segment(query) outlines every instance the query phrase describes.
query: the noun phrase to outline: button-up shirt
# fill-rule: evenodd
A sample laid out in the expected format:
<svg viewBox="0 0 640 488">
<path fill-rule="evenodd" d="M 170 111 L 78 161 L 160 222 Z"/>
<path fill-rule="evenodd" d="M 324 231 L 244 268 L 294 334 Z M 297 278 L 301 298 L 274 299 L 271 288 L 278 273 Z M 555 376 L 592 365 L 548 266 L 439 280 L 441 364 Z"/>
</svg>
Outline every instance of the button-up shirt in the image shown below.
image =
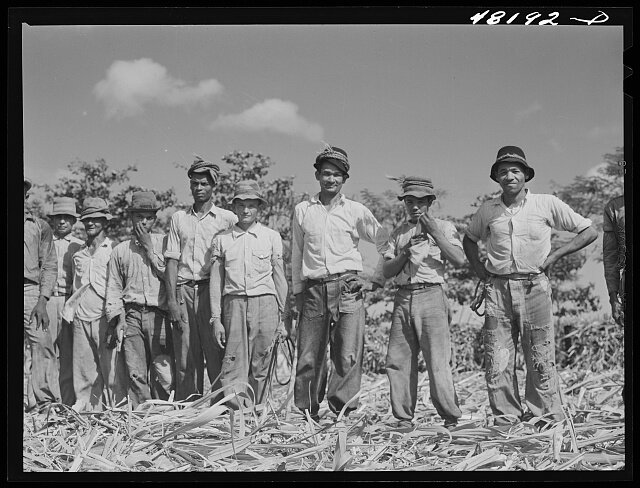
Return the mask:
<svg viewBox="0 0 640 488">
<path fill-rule="evenodd" d="M 292 226 L 292 273 L 293 291 L 296 295 L 304 290 L 304 280 L 321 278 L 331 274 L 363 270 L 362 256 L 357 248 L 360 238 L 376 245 L 378 253 L 383 254 L 387 247 L 388 234 L 369 210 L 361 203 L 348 199 L 343 195 L 329 208 L 323 205 L 317 194 L 309 200 L 296 204 Z M 384 283 L 384 278 L 376 277 L 375 281 Z M 379 260 L 377 274 L 381 271 L 381 264 Z"/>
<path fill-rule="evenodd" d="M 57 274 L 57 259 L 56 250 L 52 240 L 53 233 L 51 227 L 44 220 L 34 217 L 29 211 L 24 211 L 24 278 L 29 280 L 38 285 L 39 285 L 40 295 L 49 298 L 52 294 L 56 282 Z"/>
<path fill-rule="evenodd" d="M 620 271 L 625 269 L 626 259 L 625 222 L 625 209 L 624 196 L 618 196 L 609 201 L 605 207 L 604 211 L 603 226 L 604 237 L 603 242 L 603 260 L 607 289 L 609 293 L 618 293 L 620 286 Z"/>
<path fill-rule="evenodd" d="M 59 237 L 53 234 L 53 242 L 55 246 L 58 259 L 57 260 L 58 270 L 56 287 L 55 290 L 58 295 L 69 295 L 72 293 L 73 281 L 72 256 L 83 246 L 83 242 L 70 233 L 63 237 Z"/>
<path fill-rule="evenodd" d="M 410 247 L 411 255 L 402 270 L 394 277 L 396 284 L 401 285 L 412 283 L 444 283 L 444 273 L 445 259 L 431 234 L 427 234 L 425 240 Z M 393 231 L 389 240 L 389 247 L 383 256 L 387 259 L 394 259 L 416 234 L 417 224 L 406 221 Z M 452 223 L 436 218 L 435 221 L 447 240 L 452 244 L 462 249 L 462 245 L 455 227 Z"/>
<path fill-rule="evenodd" d="M 212 258 L 221 260 L 225 273 L 225 278 L 222 294 L 254 296 L 269 294 L 276 295 L 280 312 L 284 312 L 288 287 L 284 273 L 282 240 L 279 233 L 257 222 L 245 231 L 236 225 L 232 228 L 216 236 L 213 243 Z"/>
<path fill-rule="evenodd" d="M 152 263 L 145 250 L 135 238 L 120 243 L 113 249 L 108 267 L 108 282 L 106 294 L 106 312 L 108 321 L 124 312 L 124 304 L 134 304 L 159 307 L 166 310 L 166 292 L 164 282 L 165 261 L 163 255 L 166 238 L 161 234 L 150 234 L 153 250 Z"/>
<path fill-rule="evenodd" d="M 112 251 L 115 244 L 110 238 L 106 237 L 102 243 L 98 246 L 92 254 L 88 246 L 84 244 L 73 256 L 74 295 L 67 302 L 68 306 L 74 307 L 74 316 L 82 320 L 89 321 L 99 319 L 105 312 L 104 308 L 106 293 L 108 266 Z"/>
<path fill-rule="evenodd" d="M 509 209 L 502 201 L 501 196 L 484 202 L 472 218 L 465 234 L 474 242 L 481 240 L 486 242 L 487 258 L 485 266 L 488 271 L 495 274 L 526 273 L 539 273 L 542 265 L 551 251 L 551 229 L 578 233 L 591 226 L 592 221 L 579 215 L 557 197 L 546 194 L 533 194 L 527 188 L 524 200 L 517 209 Z"/>
<path fill-rule="evenodd" d="M 166 249 L 164 257 L 178 260 L 177 279 L 177 285 L 190 280 L 200 280 L 209 278 L 211 263 L 211 246 L 216 235 L 232 227 L 237 221 L 235 214 L 227 210 L 212 205 L 200 218 L 192 207 L 185 211 L 181 210 L 174 213 L 171 220 Z"/>
</svg>

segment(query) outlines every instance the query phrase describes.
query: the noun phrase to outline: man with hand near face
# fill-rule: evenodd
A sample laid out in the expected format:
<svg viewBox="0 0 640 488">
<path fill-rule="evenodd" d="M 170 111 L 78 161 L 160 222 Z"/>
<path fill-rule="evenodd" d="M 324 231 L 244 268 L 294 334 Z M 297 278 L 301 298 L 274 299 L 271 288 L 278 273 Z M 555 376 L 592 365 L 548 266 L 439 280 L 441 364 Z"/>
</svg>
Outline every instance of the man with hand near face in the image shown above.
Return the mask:
<svg viewBox="0 0 640 488">
<path fill-rule="evenodd" d="M 73 323 L 73 379 L 76 401 L 72 408 L 77 411 L 101 411 L 106 407 L 114 407 L 126 398 L 126 388 L 127 380 L 124 360 L 110 344 L 115 321 L 108 322 L 105 308 L 106 292 L 108 277 L 108 265 L 115 242 L 106 235 L 107 224 L 112 218 L 106 200 L 96 197 L 88 197 L 84 200 L 80 218 L 87 235 L 86 243 L 73 255 L 72 261 L 74 294 L 67 300 L 63 310 L 63 319 Z"/>
<path fill-rule="evenodd" d="M 370 211 L 363 205 L 347 198 L 340 192 L 349 175 L 350 166 L 345 150 L 327 145 L 314 161 L 315 175 L 320 187 L 320 192 L 309 200 L 296 204 L 292 225 L 292 281 L 297 310 L 300 316 L 297 340 L 297 365 L 294 392 L 295 405 L 303 412 L 307 411 L 314 421 L 319 421 L 319 405 L 324 397 L 327 377 L 326 348 L 330 344 L 331 361 L 334 367 L 328 384 L 327 399 L 330 410 L 338 416 L 344 406 L 346 414 L 358 407 L 358 400 L 348 403 L 360 390 L 364 341 L 365 310 L 363 302 L 364 292 L 384 284 L 384 277 L 378 276 L 374 285 L 359 275 L 363 270 L 362 257 L 358 249 L 359 239 L 375 244 L 380 254 L 386 249 L 388 235 Z"/>
<path fill-rule="evenodd" d="M 72 256 L 81 248 L 83 241 L 73 236 L 72 231 L 78 216 L 76 209 L 76 199 L 68 197 L 55 197 L 53 203 L 53 208 L 49 215 L 53 224 L 53 242 L 56 248 L 58 269 L 57 282 L 47 306 L 51 331 L 56 344 L 59 361 L 59 383 L 61 399 L 64 404 L 71 406 L 75 403 L 75 395 L 73 387 L 73 326 L 61 317 L 64 305 L 72 293 L 73 285 Z"/>
<path fill-rule="evenodd" d="M 515 145 L 500 148 L 489 177 L 500 185 L 502 192 L 500 196 L 484 202 L 472 218 L 463 240 L 464 251 L 475 272 L 484 283 L 485 297 L 485 319 L 483 331 L 484 338 L 486 379 L 490 404 L 497 425 L 508 425 L 535 417 L 541 419 L 536 422 L 537 428 L 544 428 L 546 424 L 564 419 L 560 397 L 555 358 L 555 338 L 552 309 L 550 280 L 547 275 L 555 262 L 564 256 L 582 249 L 597 238 L 597 232 L 591 225 L 592 221 L 579 215 L 554 195 L 531 193 L 524 185 L 534 177 L 535 171 L 528 165 L 523 150 Z M 524 413 L 519 393 L 515 362 L 518 338 L 521 342 L 526 368 L 525 402 L 529 411 Z M 572 240 L 551 252 L 551 232 L 552 228 L 577 234 Z M 487 259 L 484 263 L 480 261 L 477 243 L 480 239 L 486 243 Z"/>
<path fill-rule="evenodd" d="M 107 289 L 106 310 L 108 320 L 117 320 L 115 331 L 116 348 L 123 350 L 129 377 L 129 393 L 133 408 L 152 398 L 168 400 L 172 385 L 172 348 L 166 320 L 166 294 L 164 280 L 165 263 L 163 254 L 166 236 L 152 231 L 159 205 L 153 191 L 139 191 L 132 194 L 132 201 L 128 210 L 133 226 L 133 237 L 117 245 L 113 250 L 109 263 L 109 280 Z"/>
<path fill-rule="evenodd" d="M 210 289 L 211 305 L 211 322 L 217 344 L 225 350 L 221 376 L 221 383 L 224 388 L 238 381 L 248 382 L 253 391 L 253 401 L 248 403 L 237 397 L 230 400 L 228 404 L 233 408 L 262 403 L 265 397 L 270 356 L 277 330 L 286 337 L 287 332 L 283 324 L 287 301 L 288 287 L 284 272 L 282 252 L 282 242 L 280 234 L 257 221 L 259 212 L 267 203 L 256 181 L 245 180 L 237 183 L 231 204 L 239 221 L 234 227 L 216 236 L 213 243 Z M 226 389 L 225 396 L 233 391 Z"/>
<path fill-rule="evenodd" d="M 431 180 L 423 177 L 411 176 L 403 178 L 402 193 L 397 197 L 405 203 L 407 220 L 392 232 L 383 268 L 385 278 L 394 278 L 398 287 L 395 297 L 386 363 L 386 369 L 390 385 L 390 397 L 393 414 L 401 428 L 411 427 L 417 401 L 418 355 L 422 350 L 428 373 L 431 399 L 446 428 L 454 427 L 461 414 L 458 404 L 451 371 L 451 346 L 449 326 L 449 305 L 444 289 L 444 266 L 446 259 L 457 267 L 465 263 L 464 254 L 456 229 L 452 223 L 432 217 L 429 209 L 436 197 Z"/>
<path fill-rule="evenodd" d="M 216 344 L 210 322 L 211 315 L 209 291 L 209 282 L 211 262 L 211 250 L 214 236 L 230 228 L 238 221 L 234 213 L 214 205 L 212 199 L 213 189 L 218 180 L 219 166 L 198 156 L 187 172 L 194 203 L 188 210 L 175 212 L 171 219 L 165 254 L 166 262 L 165 279 L 169 314 L 172 330 L 176 368 L 176 400 L 183 400 L 194 394 L 202 395 L 204 387 L 204 358 L 213 390 L 220 388 L 219 378 L 224 351 Z"/>
</svg>

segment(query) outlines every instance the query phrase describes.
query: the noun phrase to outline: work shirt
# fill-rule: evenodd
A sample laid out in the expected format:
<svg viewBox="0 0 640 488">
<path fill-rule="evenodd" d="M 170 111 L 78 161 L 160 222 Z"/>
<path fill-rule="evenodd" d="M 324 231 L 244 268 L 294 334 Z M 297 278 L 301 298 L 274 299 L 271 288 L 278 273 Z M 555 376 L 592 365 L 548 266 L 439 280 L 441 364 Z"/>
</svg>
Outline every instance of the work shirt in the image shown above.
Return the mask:
<svg viewBox="0 0 640 488">
<path fill-rule="evenodd" d="M 72 257 L 83 245 L 83 242 L 70 233 L 63 237 L 59 237 L 53 234 L 53 242 L 55 246 L 58 259 L 57 260 L 58 269 L 56 286 L 54 290 L 54 294 L 61 295 L 71 295 L 73 288 L 73 280 Z"/>
<path fill-rule="evenodd" d="M 331 274 L 353 271 L 363 271 L 362 257 L 358 249 L 358 245 L 360 238 L 376 245 L 378 253 L 383 254 L 387 247 L 388 235 L 367 207 L 358 202 L 348 199 L 343 195 L 328 209 L 319 199 L 318 193 L 309 200 L 296 204 L 292 226 L 292 278 L 294 295 L 304 290 L 304 281 L 308 279 L 318 279 Z M 379 283 L 384 283 L 384 279 L 381 275 L 381 267 L 382 258 L 380 258 L 374 280 Z"/>
<path fill-rule="evenodd" d="M 618 293 L 620 285 L 620 271 L 625 269 L 626 259 L 625 220 L 625 211 L 624 196 L 618 196 L 609 201 L 604 209 L 603 230 L 605 234 L 603 244 L 603 260 L 607 289 L 609 293 Z"/>
<path fill-rule="evenodd" d="M 191 206 L 187 211 L 179 210 L 172 215 L 164 257 L 178 260 L 177 279 L 177 285 L 190 280 L 200 280 L 209 278 L 211 262 L 211 246 L 216 235 L 232 227 L 237 221 L 235 214 L 227 210 L 212 205 L 200 218 Z"/>
<path fill-rule="evenodd" d="M 401 286 L 412 283 L 420 283 L 443 284 L 445 259 L 434 238 L 430 235 L 425 233 L 425 240 L 412 246 L 410 250 L 411 254 L 402 270 L 394 277 L 396 284 Z M 385 259 L 392 259 L 399 255 L 403 249 L 416 234 L 417 223 L 405 221 L 392 232 L 389 241 L 388 248 L 384 255 Z M 452 244 L 462 249 L 462 245 L 455 227 L 452 223 L 436 218 L 435 221 L 447 240 Z"/>
<path fill-rule="evenodd" d="M 66 303 L 65 308 L 73 308 L 72 317 L 87 321 L 97 320 L 105 314 L 105 302 L 109 260 L 115 243 L 107 236 L 102 243 L 96 248 L 93 255 L 85 243 L 72 257 L 74 284 L 73 283 L 74 293 Z M 65 315 L 66 320 L 70 321 Z"/>
<path fill-rule="evenodd" d="M 279 233 L 257 222 L 245 231 L 236 225 L 232 228 L 216 236 L 213 241 L 212 254 L 212 259 L 220 259 L 225 272 L 225 277 L 222 294 L 254 296 L 269 294 L 276 296 L 280 312 L 284 312 L 288 287 L 284 273 L 282 240 Z"/>
<path fill-rule="evenodd" d="M 108 266 L 108 283 L 106 293 L 106 311 L 107 319 L 110 320 L 124 312 L 124 304 L 134 304 L 158 307 L 166 310 L 166 291 L 164 283 L 165 260 L 163 254 L 166 239 L 163 234 L 150 234 L 153 250 L 153 258 L 150 260 L 143 246 L 134 238 L 120 243 L 113 249 Z"/>
<path fill-rule="evenodd" d="M 547 194 L 533 194 L 526 188 L 525 198 L 517 208 L 509 209 L 502 201 L 500 196 L 484 202 L 472 218 L 466 232 L 467 237 L 474 242 L 481 240 L 486 242 L 487 258 L 485 264 L 486 270 L 493 274 L 528 273 L 539 273 L 542 265 L 551 251 L 551 229 L 578 233 L 591 226 L 592 221 L 579 215 L 557 197 Z"/>
<path fill-rule="evenodd" d="M 51 227 L 44 220 L 34 217 L 30 212 L 25 210 L 24 213 L 24 278 L 29 280 L 39 286 L 40 294 L 48 299 L 51 296 L 56 283 L 57 275 L 57 256 L 55 246 L 53 243 L 53 233 Z"/>
</svg>

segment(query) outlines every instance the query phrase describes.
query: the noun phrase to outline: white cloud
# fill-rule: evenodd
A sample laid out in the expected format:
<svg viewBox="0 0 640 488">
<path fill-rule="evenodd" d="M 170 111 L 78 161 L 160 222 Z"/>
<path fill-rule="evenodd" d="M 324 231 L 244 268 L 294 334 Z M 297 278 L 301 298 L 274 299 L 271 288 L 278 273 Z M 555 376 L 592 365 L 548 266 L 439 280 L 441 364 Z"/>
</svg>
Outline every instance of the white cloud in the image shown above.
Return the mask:
<svg viewBox="0 0 640 488">
<path fill-rule="evenodd" d="M 515 113 L 515 120 L 519 122 L 520 121 L 542 110 L 542 106 L 537 102 L 535 102 L 526 108 Z"/>
<path fill-rule="evenodd" d="M 298 107 L 294 102 L 277 99 L 267 99 L 238 114 L 221 115 L 209 126 L 213 130 L 220 128 L 234 128 L 251 132 L 264 131 L 271 131 L 284 134 L 301 137 L 313 142 L 321 141 L 324 136 L 324 130 L 319 124 L 308 121 L 298 113 Z"/>
<path fill-rule="evenodd" d="M 168 74 L 165 67 L 148 58 L 143 58 L 133 61 L 116 61 L 108 68 L 106 78 L 96 84 L 93 91 L 97 98 L 104 103 L 106 111 L 108 117 L 124 117 L 137 115 L 143 112 L 146 105 L 154 104 L 175 107 L 182 106 L 186 107 L 200 104 L 206 105 L 223 91 L 223 86 L 215 79 L 204 80 L 193 86 L 188 86 L 187 83 Z"/>
<path fill-rule="evenodd" d="M 607 127 L 597 126 L 592 128 L 587 134 L 588 138 L 595 139 L 605 136 L 620 136 L 622 132 L 621 127 L 612 125 Z"/>
</svg>

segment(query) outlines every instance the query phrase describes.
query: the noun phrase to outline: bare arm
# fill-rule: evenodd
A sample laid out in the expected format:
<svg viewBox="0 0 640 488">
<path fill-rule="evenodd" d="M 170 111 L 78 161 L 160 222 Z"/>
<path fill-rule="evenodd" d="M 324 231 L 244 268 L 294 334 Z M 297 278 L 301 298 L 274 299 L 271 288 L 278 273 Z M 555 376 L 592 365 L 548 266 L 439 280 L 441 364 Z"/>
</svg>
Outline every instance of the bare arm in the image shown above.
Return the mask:
<svg viewBox="0 0 640 488">
<path fill-rule="evenodd" d="M 541 270 L 545 272 L 553 266 L 560 258 L 577 251 L 592 243 L 597 237 L 597 232 L 594 228 L 590 226 L 579 233 L 570 241 L 553 252 L 549 255 L 541 267 Z"/>
<path fill-rule="evenodd" d="M 428 234 L 432 236 L 444 257 L 456 267 L 462 266 L 465 262 L 463 250 L 449 241 L 435 219 L 434 219 L 428 211 L 421 215 L 420 222 Z"/>
<path fill-rule="evenodd" d="M 165 274 L 165 283 L 167 291 L 167 300 L 169 311 L 169 316 L 171 323 L 180 326 L 182 317 L 180 308 L 177 302 L 176 293 L 177 274 L 178 260 L 171 258 L 167 258 Z"/>
<path fill-rule="evenodd" d="M 472 268 L 477 276 L 483 281 L 487 279 L 487 274 L 484 265 L 480 259 L 478 251 L 478 247 L 477 243 L 472 240 L 467 236 L 465 235 L 463 239 L 463 246 L 464 252 Z"/>
</svg>

